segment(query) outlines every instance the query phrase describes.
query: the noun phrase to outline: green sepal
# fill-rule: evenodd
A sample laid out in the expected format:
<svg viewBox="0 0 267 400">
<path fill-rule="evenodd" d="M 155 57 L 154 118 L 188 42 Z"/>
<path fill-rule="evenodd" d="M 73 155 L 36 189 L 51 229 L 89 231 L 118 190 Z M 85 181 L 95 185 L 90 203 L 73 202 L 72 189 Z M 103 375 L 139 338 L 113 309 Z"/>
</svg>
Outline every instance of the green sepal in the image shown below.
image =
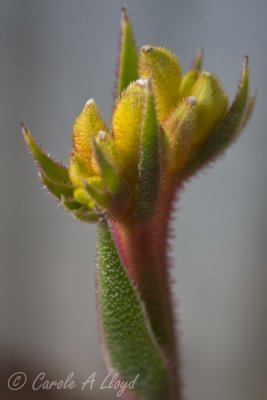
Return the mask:
<svg viewBox="0 0 267 400">
<path fill-rule="evenodd" d="M 62 195 L 61 198 L 61 205 L 75 217 L 75 218 L 80 220 L 84 222 L 94 222 L 98 221 L 99 217 L 99 215 L 93 209 L 91 210 L 83 206 L 74 199 L 72 198 L 68 198 Z"/>
<path fill-rule="evenodd" d="M 87 208 L 81 207 L 80 209 L 74 210 L 73 209 L 72 215 L 77 219 L 83 222 L 90 223 L 96 222 L 99 220 L 99 216 L 95 211 L 86 209 Z"/>
<path fill-rule="evenodd" d="M 135 42 L 132 26 L 130 21 L 126 7 L 122 7 L 121 12 L 121 22 L 120 41 L 120 45 L 117 70 L 118 77 L 117 82 L 117 95 L 119 96 L 126 88 L 130 83 L 138 78 L 138 55 L 136 47 Z"/>
<path fill-rule="evenodd" d="M 74 187 L 82 187 L 83 185 L 83 180 L 87 178 L 92 172 L 88 166 L 88 164 L 84 159 L 79 153 L 73 151 L 73 152 L 70 153 L 70 156 L 68 170 L 69 177 Z"/>
<path fill-rule="evenodd" d="M 243 117 L 241 123 L 238 128 L 240 132 L 244 129 L 249 121 L 254 109 L 256 102 L 257 96 L 257 92 L 254 93 L 254 94 L 249 97 L 247 102 Z"/>
<path fill-rule="evenodd" d="M 82 207 L 81 204 L 74 199 L 73 198 L 65 197 L 63 194 L 61 197 L 61 203 L 67 210 L 72 212 L 72 211 L 80 209 Z"/>
<path fill-rule="evenodd" d="M 159 188 L 160 170 L 160 160 L 159 137 L 159 130 L 154 95 L 149 83 L 146 89 L 146 96 L 144 108 L 143 125 L 141 129 L 140 142 L 139 180 L 138 214 L 141 218 L 148 217 L 153 212 L 156 202 Z"/>
<path fill-rule="evenodd" d="M 38 166 L 41 173 L 45 175 L 48 179 L 55 183 L 72 186 L 71 182 L 70 182 L 67 168 L 62 165 L 44 152 L 41 149 L 32 137 L 29 131 L 22 122 L 21 124 L 22 130 L 24 137 L 24 139 Z"/>
<path fill-rule="evenodd" d="M 76 201 L 86 208 L 90 210 L 94 208 L 95 204 L 93 200 L 89 195 L 86 190 L 82 187 L 78 187 L 80 188 L 75 188 L 74 191 L 73 196 L 75 201 Z"/>
<path fill-rule="evenodd" d="M 61 199 L 62 195 L 66 197 L 72 197 L 73 195 L 73 188 L 56 183 L 49 179 L 45 174 L 41 172 L 40 175 L 41 180 L 44 184 L 50 193 L 56 197 L 57 199 Z"/>
<path fill-rule="evenodd" d="M 95 159 L 99 168 L 100 173 L 107 187 L 111 194 L 117 194 L 119 189 L 121 186 L 121 179 L 115 167 L 114 167 L 106 154 L 103 146 L 101 146 L 101 142 L 97 142 L 96 140 L 93 140 L 92 143 Z"/>
<path fill-rule="evenodd" d="M 199 170 L 213 161 L 226 150 L 235 139 L 243 126 L 244 120 L 246 124 L 248 118 L 251 114 L 255 102 L 253 97 L 248 101 L 249 84 L 249 80 L 248 57 L 245 57 L 243 65 L 241 77 L 235 98 L 229 110 L 223 120 L 208 137 L 191 155 L 185 167 L 181 172 L 180 177 L 182 179 L 188 179 Z"/>
<path fill-rule="evenodd" d="M 83 181 L 84 188 L 85 190 L 95 203 L 99 205 L 101 207 L 107 208 L 109 207 L 111 202 L 111 198 L 108 192 L 103 190 L 105 189 L 103 188 L 99 188 L 99 185 L 96 186 L 94 183 L 94 180 L 93 180 L 88 179 Z"/>
<path fill-rule="evenodd" d="M 104 343 L 110 366 L 116 373 L 117 371 L 122 380 L 130 382 L 136 379 L 135 386 L 136 398 L 146 400 L 166 400 L 170 398 L 170 391 L 167 370 L 164 360 L 153 335 L 144 307 L 136 290 L 128 278 L 126 271 L 120 260 L 115 246 L 106 223 L 102 221 L 99 225 L 98 234 L 98 267 L 97 272 L 99 311 Z"/>
</svg>

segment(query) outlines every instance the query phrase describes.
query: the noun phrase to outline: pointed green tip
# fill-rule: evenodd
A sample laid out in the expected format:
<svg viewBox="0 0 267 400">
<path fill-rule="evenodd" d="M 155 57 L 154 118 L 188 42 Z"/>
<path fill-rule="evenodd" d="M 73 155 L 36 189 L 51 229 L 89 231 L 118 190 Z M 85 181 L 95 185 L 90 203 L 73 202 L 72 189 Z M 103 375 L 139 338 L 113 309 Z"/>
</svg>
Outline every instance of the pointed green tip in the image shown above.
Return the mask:
<svg viewBox="0 0 267 400">
<path fill-rule="evenodd" d="M 248 66 L 249 60 L 249 56 L 248 55 L 244 55 L 243 65 L 246 67 Z"/>
<path fill-rule="evenodd" d="M 24 139 L 28 149 L 36 163 L 39 170 L 41 174 L 45 176 L 51 183 L 61 186 L 64 186 L 70 188 L 72 187 L 69 177 L 68 171 L 66 167 L 64 166 L 58 161 L 44 151 L 42 149 L 33 138 L 30 132 L 26 126 L 22 122 L 21 127 Z"/>
<path fill-rule="evenodd" d="M 243 64 L 241 77 L 241 81 L 247 78 L 248 78 L 249 70 L 249 56 L 247 55 L 245 55 L 243 59 Z"/>
<path fill-rule="evenodd" d="M 31 147 L 31 140 L 32 138 L 28 129 L 25 124 L 22 121 L 20 122 L 22 134 L 24 139 L 26 143 L 29 148 Z"/>
<path fill-rule="evenodd" d="M 20 123 L 22 132 L 24 136 L 26 133 L 27 129 L 24 123 L 21 121 Z"/>
<path fill-rule="evenodd" d="M 29 130 L 23 122 L 21 122 L 21 129 L 23 136 L 25 142 L 30 152 L 36 160 L 37 162 L 38 160 L 38 148 L 37 144 L 34 140 Z"/>
<path fill-rule="evenodd" d="M 201 71 L 203 63 L 204 54 L 204 50 L 202 46 L 197 52 L 191 64 L 191 69 L 198 71 Z"/>
<path fill-rule="evenodd" d="M 243 102 L 246 104 L 249 93 L 249 58 L 246 54 L 243 59 L 243 63 L 240 81 L 239 80 L 239 85 L 236 97 L 238 98 L 238 96 L 243 98 Z"/>
<path fill-rule="evenodd" d="M 119 96 L 131 82 L 137 79 L 138 75 L 137 71 L 138 67 L 138 55 L 136 47 L 134 35 L 131 22 L 128 15 L 128 11 L 126 6 L 121 7 L 121 19 L 120 38 L 120 42 L 118 58 L 117 65 L 117 85 L 116 91 Z"/>
<path fill-rule="evenodd" d="M 128 10 L 126 5 L 125 5 L 121 7 L 121 21 L 122 23 L 127 22 L 129 21 Z"/>
<path fill-rule="evenodd" d="M 32 136 L 29 130 L 23 122 L 21 122 L 21 128 L 24 139 L 28 149 L 37 163 L 41 164 L 42 167 L 42 159 L 45 154 L 41 149 L 37 143 Z"/>
</svg>

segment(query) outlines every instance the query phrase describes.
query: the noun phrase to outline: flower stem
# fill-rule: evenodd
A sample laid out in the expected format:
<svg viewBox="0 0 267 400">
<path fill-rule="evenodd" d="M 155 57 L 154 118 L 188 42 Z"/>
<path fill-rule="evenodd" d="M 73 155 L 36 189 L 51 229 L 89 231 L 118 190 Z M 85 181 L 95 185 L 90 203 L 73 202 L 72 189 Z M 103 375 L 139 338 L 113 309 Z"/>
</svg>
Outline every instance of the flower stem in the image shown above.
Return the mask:
<svg viewBox="0 0 267 400">
<path fill-rule="evenodd" d="M 150 321 L 151 327 L 158 343 L 165 357 L 169 375 L 172 395 L 175 400 L 181 399 L 181 380 L 178 374 L 179 366 L 179 356 L 177 350 L 177 344 L 173 303 L 170 287 L 169 266 L 169 262 L 167 257 L 170 217 L 175 191 L 166 191 L 165 188 L 174 186 L 164 184 L 156 209 L 151 218 L 146 221 L 110 221 L 110 228 L 121 260 L 127 271 L 129 278 L 137 289 L 144 304 Z"/>
</svg>

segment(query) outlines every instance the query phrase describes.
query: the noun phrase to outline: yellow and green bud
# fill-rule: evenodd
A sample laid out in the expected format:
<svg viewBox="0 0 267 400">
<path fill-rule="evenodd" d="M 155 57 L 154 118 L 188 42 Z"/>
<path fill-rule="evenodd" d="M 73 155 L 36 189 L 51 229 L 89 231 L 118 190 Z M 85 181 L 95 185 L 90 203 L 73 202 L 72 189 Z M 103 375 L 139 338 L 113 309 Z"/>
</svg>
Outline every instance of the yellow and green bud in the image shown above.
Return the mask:
<svg viewBox="0 0 267 400">
<path fill-rule="evenodd" d="M 245 124 L 254 105 L 254 101 L 248 99 L 248 67 L 245 61 L 237 95 L 233 104 L 228 110 L 228 98 L 215 75 L 201 70 L 203 53 L 199 53 L 194 60 L 191 68 L 183 77 L 179 61 L 171 51 L 160 47 L 145 46 L 141 49 L 139 63 L 139 79 L 129 82 L 130 76 L 136 76 L 134 71 L 126 73 L 125 68 L 130 68 L 127 62 L 127 51 L 132 59 L 136 53 L 127 14 L 123 10 L 120 68 L 118 95 L 112 116 L 111 130 L 109 131 L 94 100 L 90 99 L 86 104 L 74 123 L 72 139 L 74 149 L 71 153 L 68 169 L 56 162 L 44 153 L 33 140 L 28 131 L 24 128 L 26 142 L 38 163 L 41 173 L 41 177 L 47 188 L 61 201 L 72 200 L 94 213 L 106 208 L 111 213 L 120 210 L 123 204 L 135 218 L 142 218 L 153 213 L 163 179 L 172 182 L 185 179 L 207 164 L 223 151 Z M 137 66 L 133 61 L 133 69 Z"/>
<path fill-rule="evenodd" d="M 107 129 L 99 111 L 94 100 L 95 99 L 89 99 L 86 103 L 81 113 L 77 118 L 74 124 L 73 129 L 72 140 L 74 149 L 84 160 L 91 167 L 91 156 L 92 150 L 91 141 L 96 135 L 99 131 L 103 131 Z"/>
<path fill-rule="evenodd" d="M 139 146 L 140 132 L 142 124 L 142 117 L 145 99 L 145 90 L 144 92 L 145 81 L 140 80 L 131 83 L 121 96 L 116 103 L 112 118 L 112 131 L 113 133 L 118 155 L 118 163 L 122 171 L 123 175 L 128 176 L 133 182 L 137 177 L 137 169 L 139 157 Z"/>
<path fill-rule="evenodd" d="M 197 119 L 196 124 L 197 128 L 192 143 L 194 147 L 200 144 L 208 135 L 212 135 L 214 127 L 219 124 L 227 112 L 228 103 L 228 99 L 215 75 L 202 71 L 189 93 L 190 95 L 195 97 L 197 102 Z"/>
<path fill-rule="evenodd" d="M 192 145 L 193 138 L 196 133 L 197 121 L 197 101 L 195 97 L 190 96 L 181 100 L 180 104 L 173 111 L 163 125 L 164 131 L 167 139 L 166 158 L 166 162 L 171 174 L 176 174 L 186 161 L 187 158 Z"/>
<path fill-rule="evenodd" d="M 139 67 L 139 74 L 142 79 L 151 79 L 154 89 L 158 114 L 159 122 L 163 122 L 170 112 L 177 104 L 179 100 L 179 90 L 182 74 L 179 62 L 174 53 L 169 50 L 164 48 L 147 45 L 147 46 L 142 47 L 140 56 Z"/>
<path fill-rule="evenodd" d="M 179 91 L 179 98 L 182 99 L 191 95 L 193 86 L 194 86 L 199 77 L 199 71 L 192 69 L 194 70 L 189 70 L 184 76 L 182 79 Z"/>
</svg>

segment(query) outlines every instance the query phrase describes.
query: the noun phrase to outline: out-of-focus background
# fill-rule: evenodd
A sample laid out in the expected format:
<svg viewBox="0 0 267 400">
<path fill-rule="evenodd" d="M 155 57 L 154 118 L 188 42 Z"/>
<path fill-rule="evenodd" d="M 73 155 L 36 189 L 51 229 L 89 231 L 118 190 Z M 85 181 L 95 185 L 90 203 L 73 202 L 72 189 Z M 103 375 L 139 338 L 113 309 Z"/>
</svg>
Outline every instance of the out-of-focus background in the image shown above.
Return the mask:
<svg viewBox="0 0 267 400">
<path fill-rule="evenodd" d="M 0 0 L 0 192 L 0 249 L 1 265 L 0 298 L 0 399 L 116 399 L 116 393 L 111 390 L 99 390 L 106 372 L 98 342 L 94 281 L 96 226 L 78 223 L 57 207 L 55 201 L 42 190 L 35 167 L 24 146 L 19 125 L 20 120 L 25 121 L 38 141 L 66 163 L 71 146 L 71 131 L 74 120 L 89 97 L 94 97 L 108 122 L 112 108 L 112 93 L 118 40 L 121 1 L 99 0 Z M 240 139 L 215 166 L 186 186 L 173 225 L 176 237 L 172 242 L 174 292 L 178 305 L 186 400 L 265 400 L 267 395 L 267 255 L 266 251 L 267 219 L 267 130 L 267 45 L 267 3 L 263 0 L 168 0 L 128 0 L 128 9 L 133 22 L 138 46 L 149 43 L 172 48 L 179 56 L 185 71 L 198 48 L 205 48 L 205 69 L 216 72 L 232 98 L 238 82 L 243 55 L 250 55 L 252 91 L 259 90 L 256 109 L 249 125 Z M 73 371 L 78 390 L 31 391 L 30 383 L 43 370 L 50 380 L 65 379 Z M 18 370 L 28 374 L 28 382 L 23 391 L 11 392 L 7 387 L 7 378 Z M 94 372 L 96 380 L 90 392 L 89 384 L 83 392 L 78 386 Z"/>
</svg>

